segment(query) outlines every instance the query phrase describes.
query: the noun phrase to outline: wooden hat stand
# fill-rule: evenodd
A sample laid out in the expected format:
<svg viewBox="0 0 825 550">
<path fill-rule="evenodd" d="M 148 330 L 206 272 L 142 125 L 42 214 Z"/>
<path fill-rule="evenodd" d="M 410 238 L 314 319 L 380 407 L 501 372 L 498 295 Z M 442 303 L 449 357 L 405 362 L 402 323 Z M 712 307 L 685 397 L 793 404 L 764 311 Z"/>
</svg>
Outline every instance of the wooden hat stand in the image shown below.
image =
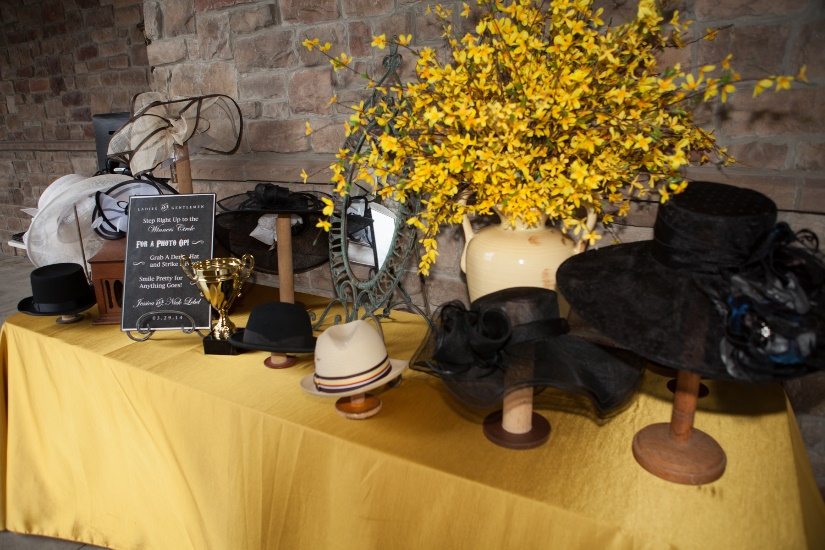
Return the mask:
<svg viewBox="0 0 825 550">
<path fill-rule="evenodd" d="M 372 417 L 378 413 L 382 407 L 382 402 L 380 398 L 369 393 L 362 393 L 352 396 L 339 398 L 335 404 L 336 411 L 347 419 L 360 420 Z"/>
<path fill-rule="evenodd" d="M 361 420 L 369 418 L 376 415 L 382 408 L 382 402 L 380 398 L 368 392 L 365 392 L 354 395 L 340 398 L 336 400 L 335 407 L 337 412 L 346 418 L 353 420 Z M 386 383 L 387 387 L 394 387 L 400 383 L 401 379 L 400 376 Z M 379 332 L 383 333 L 379 322 L 378 323 Z"/>
<path fill-rule="evenodd" d="M 715 481 L 723 475 L 726 465 L 726 456 L 724 451 L 713 437 L 693 427 L 694 420 L 700 385 L 700 375 L 693 372 L 678 370 L 671 420 L 670 423 L 658 423 L 647 426 L 638 432 L 633 439 L 632 448 L 633 454 L 638 463 L 649 472 L 665 480 L 680 484 L 699 485 Z"/>
<path fill-rule="evenodd" d="M 549 438 L 551 430 L 550 423 L 543 417 L 533 411 L 533 396 L 534 392 L 532 387 L 525 387 L 508 392 L 503 399 L 503 409 L 488 415 L 484 420 L 483 429 L 485 436 L 492 442 L 500 446 L 512 449 L 528 449 L 537 447 L 545 443 Z"/>
<path fill-rule="evenodd" d="M 294 274 L 292 252 L 291 214 L 282 215 L 278 214 L 276 222 L 277 252 L 278 258 L 279 298 L 281 302 L 295 304 L 294 281 Z M 272 352 L 263 362 L 266 367 L 274 369 L 282 369 L 294 366 L 299 361 L 296 357 L 281 353 Z"/>
</svg>

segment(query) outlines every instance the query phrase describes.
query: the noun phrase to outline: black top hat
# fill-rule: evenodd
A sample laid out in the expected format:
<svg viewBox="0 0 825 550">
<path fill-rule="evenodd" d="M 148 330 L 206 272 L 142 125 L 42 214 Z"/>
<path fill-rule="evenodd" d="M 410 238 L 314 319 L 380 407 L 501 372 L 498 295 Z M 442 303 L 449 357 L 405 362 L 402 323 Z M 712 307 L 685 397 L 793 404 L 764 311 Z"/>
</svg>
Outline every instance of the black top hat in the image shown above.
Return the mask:
<svg viewBox="0 0 825 550">
<path fill-rule="evenodd" d="M 88 282 L 83 269 L 80 265 L 72 263 L 58 263 L 40 267 L 33 270 L 30 275 L 30 279 L 33 296 L 21 300 L 18 305 L 18 311 L 32 315 L 69 315 L 79 313 L 88 309 L 96 302 L 94 291 Z"/>
<path fill-rule="evenodd" d="M 316 340 L 312 333 L 312 328 L 309 315 L 302 305 L 283 302 L 271 302 L 254 307 L 250 313 L 246 328 L 237 330 L 229 339 L 233 346 L 244 349 L 268 351 L 276 353 L 309 353 L 314 351 Z"/>
<path fill-rule="evenodd" d="M 277 249 L 273 242 L 255 238 L 255 231 L 262 228 L 262 217 L 276 215 L 292 215 L 291 229 L 293 270 L 297 273 L 303 272 L 327 262 L 329 258 L 328 235 L 316 225 L 322 216 L 323 205 L 320 193 L 308 192 L 291 192 L 288 188 L 268 183 L 258 183 L 254 190 L 224 198 L 217 203 L 221 211 L 216 217 L 215 238 L 231 254 L 239 257 L 248 253 L 255 257 L 255 271 L 277 274 Z M 270 238 L 274 237 L 274 221 L 270 220 L 268 226 Z"/>
<path fill-rule="evenodd" d="M 692 182 L 685 191 L 658 208 L 653 240 L 611 246 L 574 256 L 563 263 L 557 273 L 558 288 L 576 312 L 593 327 L 618 344 L 653 361 L 672 368 L 690 370 L 709 377 L 766 380 L 797 376 L 823 366 L 823 284 L 825 280 L 825 267 L 814 251 L 818 244 L 814 235 L 807 230 L 794 234 L 786 224 L 776 224 L 776 204 L 757 191 L 708 182 Z"/>
<path fill-rule="evenodd" d="M 435 316 L 435 330 L 417 355 L 414 368 L 439 376 L 458 399 L 469 406 L 486 407 L 499 404 L 504 394 L 517 388 L 549 386 L 587 395 L 602 414 L 619 407 L 630 397 L 640 381 L 642 367 L 628 365 L 605 349 L 568 333 L 567 320 L 560 318 L 556 291 L 534 287 L 515 287 L 491 293 L 474 301 L 468 311 L 460 301 L 453 301 L 441 307 Z"/>
</svg>

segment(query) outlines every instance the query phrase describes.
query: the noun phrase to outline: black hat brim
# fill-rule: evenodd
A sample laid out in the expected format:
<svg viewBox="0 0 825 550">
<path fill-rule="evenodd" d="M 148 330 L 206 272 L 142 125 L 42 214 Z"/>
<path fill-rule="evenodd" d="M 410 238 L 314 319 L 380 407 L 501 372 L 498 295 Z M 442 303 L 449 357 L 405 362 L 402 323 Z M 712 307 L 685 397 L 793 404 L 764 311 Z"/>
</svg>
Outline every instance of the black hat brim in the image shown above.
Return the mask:
<svg viewBox="0 0 825 550">
<path fill-rule="evenodd" d="M 269 245 L 254 238 L 249 234 L 257 227 L 260 216 L 275 212 L 258 210 L 243 210 L 219 213 L 215 219 L 215 238 L 220 245 L 233 255 L 239 257 L 250 253 L 255 259 L 255 270 L 263 273 L 278 274 L 277 245 Z M 328 237 L 322 228 L 315 227 L 321 216 L 321 212 L 294 212 L 302 216 L 303 222 L 300 227 L 292 229 L 292 264 L 294 273 L 305 272 L 329 261 L 329 246 Z"/>
<path fill-rule="evenodd" d="M 582 253 L 568 259 L 559 268 L 557 274 L 558 289 L 576 313 L 594 328 L 622 347 L 663 366 L 696 372 L 712 378 L 730 378 L 722 361 L 719 346 L 724 334 L 724 320 L 709 297 L 700 287 L 703 276 L 668 268 L 653 258 L 651 253 L 652 241 L 644 241 L 610 246 Z"/>
<path fill-rule="evenodd" d="M 569 335 L 560 335 L 526 343 L 509 346 L 502 359 L 502 368 L 492 371 L 476 366 L 461 374 L 441 376 L 450 393 L 460 401 L 472 407 L 482 408 L 500 404 L 506 393 L 525 387 L 552 387 L 568 393 L 583 395 L 587 397 L 601 415 L 607 415 L 623 406 L 639 386 L 643 371 L 641 363 L 629 364 L 626 357 L 619 357 L 607 350 L 580 338 Z"/>
<path fill-rule="evenodd" d="M 38 316 L 52 316 L 71 315 L 83 312 L 95 305 L 96 301 L 94 297 L 88 300 L 80 301 L 74 304 L 70 304 L 58 311 L 45 311 L 41 310 L 39 305 L 34 301 L 34 297 L 30 296 L 21 300 L 18 304 L 18 311 L 29 315 Z"/>
<path fill-rule="evenodd" d="M 243 341 L 245 329 L 239 329 L 230 336 L 229 340 L 232 346 L 243 349 L 258 351 L 267 351 L 273 353 L 313 353 L 315 349 L 316 337 L 308 337 L 303 345 L 294 346 L 279 345 L 276 341 L 271 344 L 254 343 L 254 344 Z"/>
</svg>

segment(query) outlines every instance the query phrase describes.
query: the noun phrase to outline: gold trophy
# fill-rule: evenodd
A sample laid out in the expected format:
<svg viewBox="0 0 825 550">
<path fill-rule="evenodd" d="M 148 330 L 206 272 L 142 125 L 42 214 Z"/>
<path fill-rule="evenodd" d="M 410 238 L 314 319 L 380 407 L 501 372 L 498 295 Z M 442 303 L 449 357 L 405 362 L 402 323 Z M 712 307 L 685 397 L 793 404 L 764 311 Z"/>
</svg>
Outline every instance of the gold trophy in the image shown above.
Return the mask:
<svg viewBox="0 0 825 550">
<path fill-rule="evenodd" d="M 208 336 L 204 338 L 204 352 L 208 354 L 237 354 L 238 350 L 230 345 L 229 338 L 235 331 L 235 326 L 228 317 L 227 313 L 236 299 L 241 295 L 246 282 L 251 276 L 254 266 L 254 258 L 248 254 L 244 254 L 241 259 L 232 257 L 208 259 L 192 263 L 188 255 L 181 255 L 180 264 L 183 271 L 188 278 L 197 284 L 202 294 L 218 313 L 218 320 Z"/>
</svg>

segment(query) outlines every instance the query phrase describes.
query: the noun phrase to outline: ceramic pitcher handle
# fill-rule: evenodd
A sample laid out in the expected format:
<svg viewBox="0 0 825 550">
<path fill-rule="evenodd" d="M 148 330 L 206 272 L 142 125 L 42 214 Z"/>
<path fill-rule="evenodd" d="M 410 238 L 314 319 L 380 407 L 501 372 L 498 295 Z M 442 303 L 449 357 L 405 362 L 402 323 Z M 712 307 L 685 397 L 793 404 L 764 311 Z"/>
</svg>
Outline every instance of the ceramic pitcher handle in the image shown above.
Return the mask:
<svg viewBox="0 0 825 550">
<path fill-rule="evenodd" d="M 190 257 L 186 254 L 182 254 L 180 258 L 180 266 L 186 276 L 192 281 L 197 282 L 196 274 L 195 274 Z"/>
<path fill-rule="evenodd" d="M 461 225 L 465 238 L 465 242 L 460 259 L 460 267 L 461 271 L 466 273 L 466 254 L 470 242 L 475 235 L 475 232 L 468 216 L 464 214 Z M 468 198 L 468 194 L 464 192 L 457 202 L 463 206 L 466 205 Z"/>
</svg>

